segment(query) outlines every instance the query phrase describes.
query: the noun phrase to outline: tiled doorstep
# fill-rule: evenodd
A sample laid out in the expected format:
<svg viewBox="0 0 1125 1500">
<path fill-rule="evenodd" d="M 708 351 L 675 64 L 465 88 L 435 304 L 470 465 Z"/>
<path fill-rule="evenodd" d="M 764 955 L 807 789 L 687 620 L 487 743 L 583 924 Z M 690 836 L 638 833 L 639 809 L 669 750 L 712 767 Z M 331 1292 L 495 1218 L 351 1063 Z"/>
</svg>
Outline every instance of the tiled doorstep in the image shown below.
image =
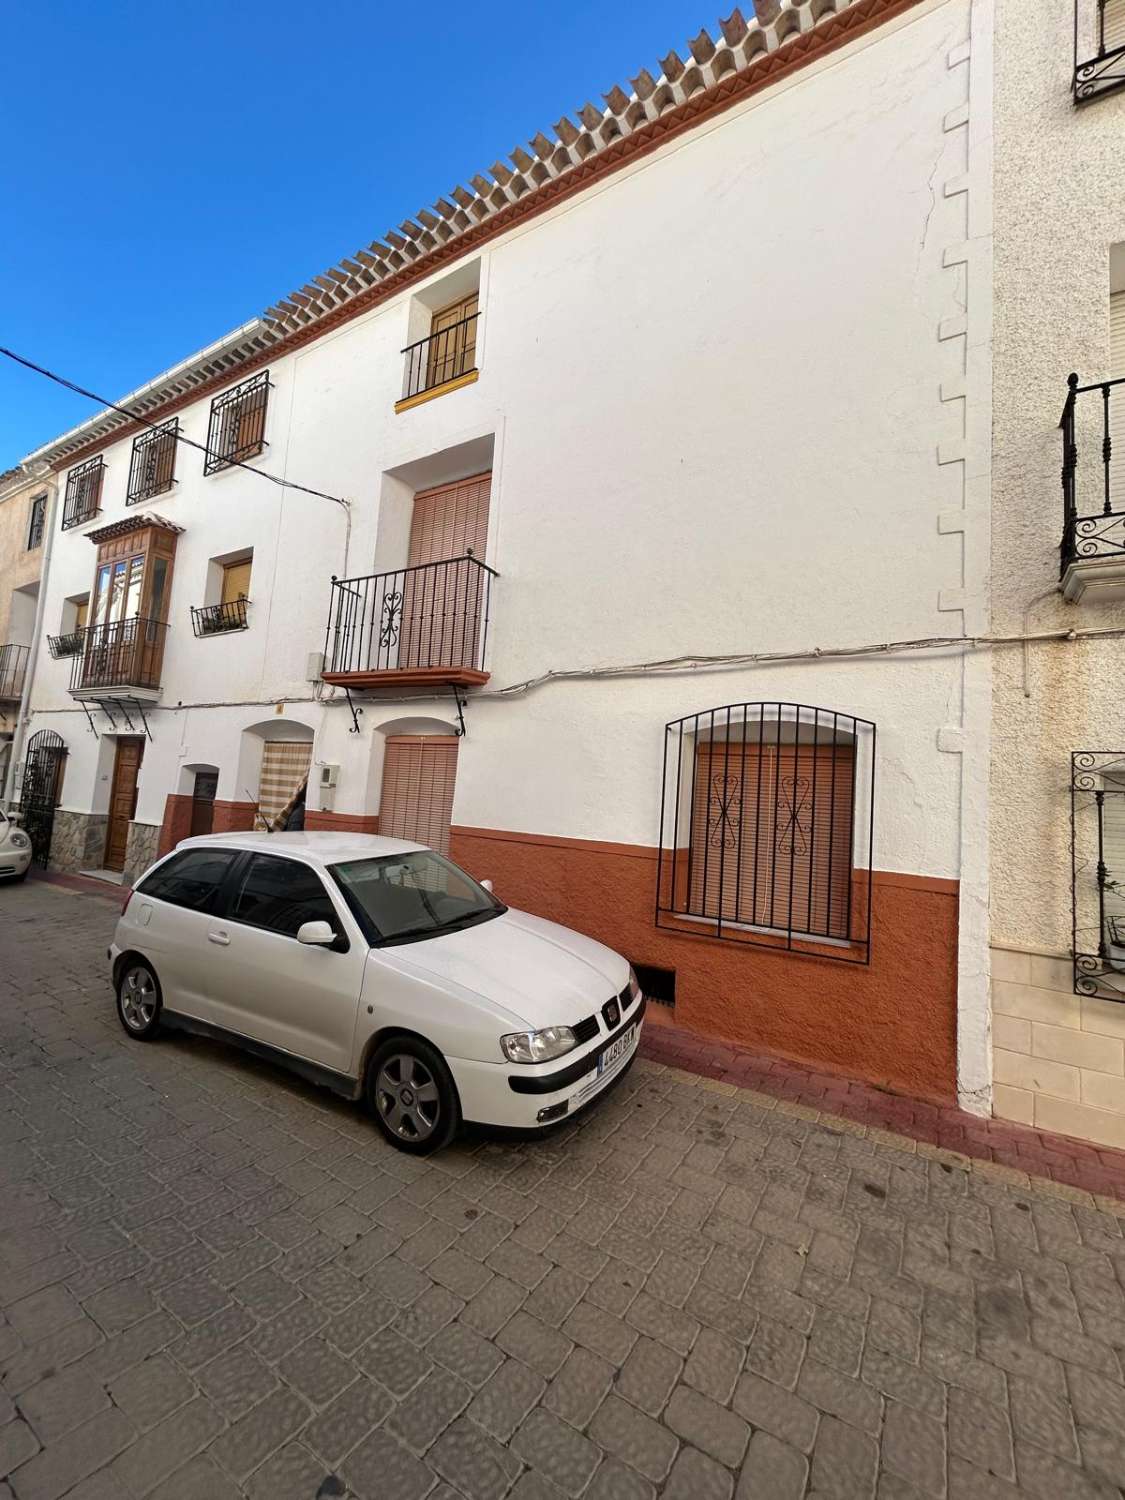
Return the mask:
<svg viewBox="0 0 1125 1500">
<path fill-rule="evenodd" d="M 724 1092 L 744 1089 L 753 1093 L 757 1104 L 892 1144 L 898 1149 L 924 1154 L 1006 1182 L 1028 1185 L 1032 1178 L 1044 1189 L 1075 1202 L 1092 1202 L 1105 1210 L 1125 1217 L 1125 1153 L 1023 1125 L 971 1115 L 952 1106 L 897 1095 L 840 1075 L 820 1072 L 667 1024 L 645 1027 L 641 1045 L 642 1057 L 704 1087 Z"/>
</svg>

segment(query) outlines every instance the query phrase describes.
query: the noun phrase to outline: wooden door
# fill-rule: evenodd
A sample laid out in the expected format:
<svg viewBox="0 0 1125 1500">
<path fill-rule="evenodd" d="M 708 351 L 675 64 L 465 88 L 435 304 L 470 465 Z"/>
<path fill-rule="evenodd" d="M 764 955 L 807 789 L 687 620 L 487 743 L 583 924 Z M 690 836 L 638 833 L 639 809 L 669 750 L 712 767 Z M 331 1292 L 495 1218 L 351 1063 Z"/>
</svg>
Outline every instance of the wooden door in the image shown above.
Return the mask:
<svg viewBox="0 0 1125 1500">
<path fill-rule="evenodd" d="M 448 855 L 459 740 L 454 736 L 389 736 L 386 743 L 379 820 L 380 834 L 422 844 Z"/>
<path fill-rule="evenodd" d="M 109 818 L 103 864 L 107 869 L 122 870 L 124 866 L 129 825 L 135 814 L 137 799 L 137 780 L 143 756 L 144 738 L 121 737 L 117 742 L 109 810 Z"/>
<path fill-rule="evenodd" d="M 404 591 L 399 667 L 476 666 L 478 640 L 483 626 L 484 576 L 474 563 L 463 560 L 468 552 L 483 562 L 487 543 L 491 476 L 490 472 L 415 495 L 408 565 Z M 445 568 L 424 565 L 446 562 Z"/>
<path fill-rule="evenodd" d="M 191 836 L 207 835 L 213 831 L 213 817 L 218 775 L 214 772 L 196 772 L 193 790 L 190 831 Z"/>
</svg>

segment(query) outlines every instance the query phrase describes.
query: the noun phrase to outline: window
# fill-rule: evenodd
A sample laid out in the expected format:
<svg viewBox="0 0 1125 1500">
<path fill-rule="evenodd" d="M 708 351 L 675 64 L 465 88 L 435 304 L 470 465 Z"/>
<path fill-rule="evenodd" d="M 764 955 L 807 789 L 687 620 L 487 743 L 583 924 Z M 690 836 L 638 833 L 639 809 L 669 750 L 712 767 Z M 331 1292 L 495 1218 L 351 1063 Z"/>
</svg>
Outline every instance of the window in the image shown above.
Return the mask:
<svg viewBox="0 0 1125 1500">
<path fill-rule="evenodd" d="M 28 551 L 39 547 L 43 540 L 46 516 L 47 494 L 33 497 L 30 507 L 28 535 L 26 545 Z"/>
<path fill-rule="evenodd" d="M 474 925 L 502 914 L 507 909 L 466 873 L 441 856 L 428 850 L 352 861 L 332 867 L 331 872 L 369 942 L 427 938 Z"/>
<path fill-rule="evenodd" d="M 432 387 L 460 377 L 475 368 L 476 332 L 479 313 L 478 293 L 474 293 L 434 313 L 432 319 L 426 379 L 426 388 Z"/>
<path fill-rule="evenodd" d="M 249 597 L 249 588 L 252 564 L 252 559 L 245 559 L 223 565 L 221 585 L 220 602 L 221 606 L 234 606 L 240 601 L 246 601 Z"/>
<path fill-rule="evenodd" d="M 98 566 L 95 583 L 93 624 L 104 625 L 139 616 L 146 554 L 138 553 L 131 557 L 103 563 Z"/>
<path fill-rule="evenodd" d="M 314 870 L 295 861 L 270 855 L 253 855 L 237 888 L 229 915 L 234 920 L 292 937 L 305 922 L 326 921 L 338 932 L 340 923 L 327 890 Z"/>
<path fill-rule="evenodd" d="M 421 844 L 444 854 L 448 853 L 457 761 L 458 738 L 451 736 L 396 736 L 387 738 L 383 773 L 379 825 L 383 835 Z"/>
<path fill-rule="evenodd" d="M 170 489 L 175 481 L 175 463 L 179 423 L 174 419 L 137 436 L 133 445 L 126 499 L 126 505 L 133 505 L 163 493 Z"/>
<path fill-rule="evenodd" d="M 68 472 L 61 526 L 65 530 L 81 524 L 100 514 L 100 502 L 105 466 L 102 458 L 98 456 Z"/>
<path fill-rule="evenodd" d="M 753 942 L 766 946 L 815 947 L 818 953 L 865 962 L 869 936 L 871 802 L 874 766 L 874 725 L 831 710 L 779 703 L 734 705 L 696 715 L 667 725 L 657 924 Z M 832 953 L 834 945 L 858 945 L 861 956 Z"/>
<path fill-rule="evenodd" d="M 265 446 L 264 433 L 269 387 L 268 370 L 213 399 L 211 408 L 204 473 L 210 475 L 242 462 L 262 452 Z"/>
<path fill-rule="evenodd" d="M 75 610 L 74 629 L 79 630 L 84 629 L 87 623 L 89 604 L 89 596 L 87 595 L 75 601 Z"/>
<path fill-rule="evenodd" d="M 229 872 L 237 856 L 236 852 L 205 848 L 188 850 L 175 855 L 144 879 L 137 888 L 137 894 L 201 912 L 211 910 L 215 894 Z"/>
</svg>

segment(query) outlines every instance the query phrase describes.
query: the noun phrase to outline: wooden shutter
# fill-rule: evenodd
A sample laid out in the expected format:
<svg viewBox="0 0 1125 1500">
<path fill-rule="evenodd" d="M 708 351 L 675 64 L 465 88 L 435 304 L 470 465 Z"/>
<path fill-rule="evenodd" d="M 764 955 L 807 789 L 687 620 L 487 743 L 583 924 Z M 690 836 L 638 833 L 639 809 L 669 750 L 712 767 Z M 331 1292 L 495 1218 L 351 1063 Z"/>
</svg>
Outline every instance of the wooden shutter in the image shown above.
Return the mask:
<svg viewBox="0 0 1125 1500">
<path fill-rule="evenodd" d="M 1112 444 L 1110 466 L 1110 492 L 1115 510 L 1120 510 L 1125 502 L 1125 385 L 1112 388 L 1110 392 L 1110 435 Z M 1110 379 L 1125 378 L 1125 291 L 1113 294 L 1110 299 Z M 1095 393 L 1082 399 L 1099 400 Z"/>
<path fill-rule="evenodd" d="M 477 666 L 477 647 L 483 623 L 484 577 L 471 562 L 448 568 L 426 568 L 405 574 L 404 589 L 399 667 Z M 483 561 L 487 543 L 491 472 L 415 494 L 409 552 L 409 568 L 465 556 L 469 549 Z"/>
<path fill-rule="evenodd" d="M 730 922 L 838 938 L 848 937 L 854 808 L 854 753 L 851 745 L 778 745 L 714 741 L 698 745 L 693 794 L 690 860 L 690 913 Z"/>
<path fill-rule="evenodd" d="M 302 784 L 307 780 L 311 759 L 312 741 L 287 741 L 271 740 L 264 743 L 259 790 L 259 813 L 269 826 L 290 803 Z"/>
<path fill-rule="evenodd" d="M 477 320 L 472 316 L 478 312 L 478 294 L 474 293 L 433 314 L 431 324 L 426 389 L 457 378 L 475 368 L 475 349 Z"/>
<path fill-rule="evenodd" d="M 84 629 L 87 623 L 89 604 L 88 597 L 76 602 L 75 611 L 75 630 Z"/>
<path fill-rule="evenodd" d="M 1125 46 L 1125 0 L 1106 0 L 1104 15 L 1104 41 L 1106 52 L 1112 51 Z"/>
<path fill-rule="evenodd" d="M 241 598 L 249 598 L 249 587 L 252 563 L 249 559 L 239 562 L 225 565 L 223 569 L 221 598 L 220 603 L 225 605 L 237 602 Z"/>
<path fill-rule="evenodd" d="M 425 845 L 444 854 L 448 854 L 459 740 L 454 736 L 395 736 L 387 737 L 379 818 L 380 834 Z"/>
<path fill-rule="evenodd" d="M 491 472 L 415 494 L 410 541 L 409 566 L 461 556 L 471 547 L 475 556 L 484 560 L 487 542 Z"/>
</svg>

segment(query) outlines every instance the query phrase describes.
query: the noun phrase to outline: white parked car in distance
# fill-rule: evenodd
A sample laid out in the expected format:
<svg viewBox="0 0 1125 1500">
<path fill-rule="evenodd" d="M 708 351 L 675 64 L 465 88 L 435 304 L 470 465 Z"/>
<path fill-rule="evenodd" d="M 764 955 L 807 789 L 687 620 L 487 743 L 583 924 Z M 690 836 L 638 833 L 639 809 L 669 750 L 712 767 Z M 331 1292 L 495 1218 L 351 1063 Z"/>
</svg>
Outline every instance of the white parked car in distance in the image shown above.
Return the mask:
<svg viewBox="0 0 1125 1500">
<path fill-rule="evenodd" d="M 6 814 L 0 809 L 0 883 L 12 883 L 23 880 L 26 876 L 32 859 L 32 847 L 30 837 Z"/>
<path fill-rule="evenodd" d="M 366 1098 L 388 1140 L 405 1151 L 428 1152 L 448 1143 L 463 1120 L 504 1127 L 541 1127 L 576 1114 L 628 1067 L 636 1053 L 646 1004 L 627 960 L 591 938 L 504 905 L 489 890 L 436 851 L 397 840 L 367 835 L 312 832 L 229 834 L 188 839 L 147 871 L 125 903 L 109 953 L 119 1017 L 129 1036 L 147 1041 L 164 1024 L 233 1041 L 354 1099 Z"/>
</svg>

